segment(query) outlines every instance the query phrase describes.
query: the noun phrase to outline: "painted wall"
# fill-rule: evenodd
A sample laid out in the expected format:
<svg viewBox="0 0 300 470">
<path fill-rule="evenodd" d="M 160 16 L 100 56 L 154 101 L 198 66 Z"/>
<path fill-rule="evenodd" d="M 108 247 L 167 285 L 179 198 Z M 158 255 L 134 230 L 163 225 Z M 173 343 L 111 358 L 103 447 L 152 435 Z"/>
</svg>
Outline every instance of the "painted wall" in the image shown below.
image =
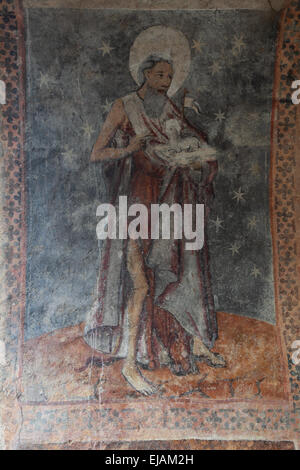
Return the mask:
<svg viewBox="0 0 300 470">
<path fill-rule="evenodd" d="M 108 197 L 106 189 L 109 178 L 103 175 L 101 166 L 88 163 L 91 150 L 112 102 L 136 88 L 128 69 L 129 50 L 135 38 L 143 29 L 156 24 L 169 25 L 182 31 L 190 41 L 193 56 L 190 74 L 184 85 L 201 106 L 201 115 L 187 109 L 189 119 L 208 134 L 209 140 L 219 150 L 220 170 L 215 185 L 216 197 L 209 227 L 209 235 L 216 306 L 220 310 L 274 322 L 272 259 L 269 220 L 268 174 L 269 170 L 270 122 L 276 27 L 273 16 L 269 12 L 253 11 L 144 12 L 126 11 L 97 11 L 62 9 L 28 9 L 26 14 L 27 80 L 27 126 L 26 141 L 28 216 L 28 243 L 26 337 L 30 338 L 63 326 L 75 324 L 85 319 L 86 312 L 92 303 L 98 267 L 98 249 L 95 231 L 97 222 L 96 206 Z M 112 48 L 108 52 L 100 48 L 106 43 Z M 179 104 L 183 90 L 176 97 Z"/>
</svg>

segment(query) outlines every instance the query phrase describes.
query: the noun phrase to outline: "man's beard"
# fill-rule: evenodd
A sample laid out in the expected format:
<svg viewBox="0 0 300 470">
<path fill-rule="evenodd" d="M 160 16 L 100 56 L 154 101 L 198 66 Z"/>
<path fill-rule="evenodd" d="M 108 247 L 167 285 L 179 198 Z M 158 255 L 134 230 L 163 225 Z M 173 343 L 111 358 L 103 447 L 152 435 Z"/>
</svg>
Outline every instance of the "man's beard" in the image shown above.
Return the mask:
<svg viewBox="0 0 300 470">
<path fill-rule="evenodd" d="M 159 118 L 161 115 L 167 101 L 167 97 L 166 95 L 155 90 L 151 88 L 147 88 L 144 98 L 144 107 L 147 115 L 151 118 Z"/>
</svg>

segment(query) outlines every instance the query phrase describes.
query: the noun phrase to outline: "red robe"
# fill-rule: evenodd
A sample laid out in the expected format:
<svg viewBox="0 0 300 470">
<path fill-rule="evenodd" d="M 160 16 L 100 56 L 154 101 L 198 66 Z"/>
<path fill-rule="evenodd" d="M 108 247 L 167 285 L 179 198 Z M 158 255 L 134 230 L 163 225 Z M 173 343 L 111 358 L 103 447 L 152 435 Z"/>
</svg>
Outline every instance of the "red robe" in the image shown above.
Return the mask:
<svg viewBox="0 0 300 470">
<path fill-rule="evenodd" d="M 217 337 L 217 323 L 210 278 L 207 236 L 202 251 L 187 252 L 184 248 L 185 240 L 139 240 L 140 249 L 149 286 L 149 290 L 141 317 L 139 339 L 137 346 L 137 360 L 151 369 L 162 364 L 162 350 L 168 353 L 168 362 L 176 373 L 187 373 L 191 367 L 193 337 L 198 336 L 208 347 L 212 347 Z M 151 223 L 150 216 L 151 204 L 174 203 L 205 204 L 207 221 L 212 192 L 208 174 L 217 167 L 215 163 L 207 163 L 200 172 L 180 168 L 171 170 L 158 156 L 153 149 L 156 144 L 167 144 L 169 140 L 166 130 L 166 122 L 171 119 L 177 120 L 180 124 L 182 131 L 203 140 L 204 136 L 189 125 L 172 102 L 168 100 L 160 118 L 152 119 L 147 116 L 141 99 L 135 92 L 123 99 L 125 112 L 128 119 L 115 137 L 116 146 L 124 147 L 135 134 L 151 134 L 147 148 L 119 161 L 115 169 L 113 185 L 114 192 L 111 203 L 117 206 L 119 195 L 127 195 L 129 205 L 136 203 L 143 204 L 148 208 L 149 218 L 149 236 L 151 232 Z M 104 353 L 108 358 L 117 357 L 126 357 L 128 338 L 127 312 L 126 307 L 132 284 L 127 268 L 127 240 L 107 240 L 104 244 L 98 282 L 98 295 L 86 322 L 85 339 L 91 347 Z"/>
</svg>

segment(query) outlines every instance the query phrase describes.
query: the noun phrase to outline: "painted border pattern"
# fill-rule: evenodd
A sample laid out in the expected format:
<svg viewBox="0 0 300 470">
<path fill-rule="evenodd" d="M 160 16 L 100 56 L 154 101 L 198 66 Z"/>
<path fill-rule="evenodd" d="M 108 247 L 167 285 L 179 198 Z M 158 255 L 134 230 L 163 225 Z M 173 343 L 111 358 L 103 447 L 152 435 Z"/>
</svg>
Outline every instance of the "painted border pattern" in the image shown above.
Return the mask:
<svg viewBox="0 0 300 470">
<path fill-rule="evenodd" d="M 291 346 L 294 341 L 300 339 L 299 269 L 298 260 L 300 244 L 299 235 L 296 231 L 297 226 L 296 219 L 299 215 L 299 207 L 297 199 L 296 172 L 299 168 L 299 156 L 297 146 L 297 135 L 300 131 L 299 127 L 300 123 L 296 116 L 299 112 L 297 106 L 293 105 L 291 100 L 292 82 L 300 78 L 300 1 L 293 0 L 285 11 L 283 28 L 281 36 L 279 70 L 278 69 L 279 79 L 276 94 L 276 113 L 274 121 L 273 147 L 274 155 L 274 218 L 276 222 L 276 244 L 275 249 L 278 255 L 278 299 L 282 333 L 287 352 L 289 376 L 294 409 L 299 423 L 300 403 L 300 367 L 293 364 Z"/>
<path fill-rule="evenodd" d="M 279 35 L 273 110 L 272 146 L 273 162 L 272 174 L 274 186 L 271 196 L 271 206 L 273 213 L 273 230 L 275 262 L 275 276 L 277 288 L 277 307 L 282 346 L 286 354 L 291 394 L 291 403 L 228 403 L 204 403 L 195 410 L 195 405 L 173 399 L 163 410 L 150 400 L 132 405 L 127 404 L 99 405 L 99 403 L 77 404 L 22 405 L 20 379 L 22 368 L 18 361 L 22 354 L 23 339 L 21 326 L 24 318 L 26 253 L 24 141 L 24 100 L 25 96 L 24 79 L 24 61 L 25 53 L 22 5 L 19 0 L 0 0 L 0 79 L 5 81 L 7 89 L 7 104 L 2 106 L 1 138 L 2 152 L 2 175 L 5 185 L 5 194 L 2 200 L 6 242 L 4 246 L 6 261 L 7 314 L 6 323 L 7 365 L 2 379 L 4 394 L 2 417 L 5 428 L 4 440 L 7 448 L 19 448 L 30 443 L 44 445 L 52 443 L 58 446 L 68 442 L 94 442 L 102 440 L 142 440 L 155 439 L 159 435 L 160 439 L 252 439 L 291 440 L 300 442 L 300 367 L 293 365 L 291 358 L 293 341 L 300 339 L 299 282 L 297 275 L 297 245 L 296 222 L 297 213 L 295 177 L 297 157 L 297 107 L 291 104 L 291 83 L 300 77 L 300 0 L 292 1 L 282 14 L 282 27 Z"/>
</svg>

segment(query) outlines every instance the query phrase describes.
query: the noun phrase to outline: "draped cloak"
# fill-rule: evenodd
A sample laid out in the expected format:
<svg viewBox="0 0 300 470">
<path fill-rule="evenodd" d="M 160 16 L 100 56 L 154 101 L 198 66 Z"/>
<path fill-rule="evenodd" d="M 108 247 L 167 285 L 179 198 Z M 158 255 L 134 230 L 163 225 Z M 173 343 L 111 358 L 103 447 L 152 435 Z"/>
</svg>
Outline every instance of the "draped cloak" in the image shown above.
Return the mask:
<svg viewBox="0 0 300 470">
<path fill-rule="evenodd" d="M 167 363 L 170 351 L 175 343 L 185 343 L 185 350 L 190 351 L 193 337 L 199 337 L 207 347 L 212 348 L 218 335 L 216 317 L 209 265 L 209 252 L 206 228 L 208 221 L 211 198 L 206 182 L 210 169 L 208 163 L 203 163 L 202 168 L 196 171 L 188 168 L 179 168 L 167 166 L 155 152 L 155 145 L 160 144 L 167 144 L 169 140 L 166 130 L 166 122 L 171 119 L 178 121 L 183 136 L 194 136 L 203 141 L 203 135 L 189 124 L 171 100 L 167 99 L 162 113 L 159 118 L 148 117 L 142 100 L 136 92 L 122 99 L 128 122 L 125 128 L 118 130 L 113 141 L 116 146 L 125 147 L 134 135 L 150 135 L 145 149 L 120 160 L 117 164 L 111 183 L 113 187 L 113 196 L 110 202 L 115 206 L 118 214 L 119 196 L 128 196 L 128 205 L 136 203 L 143 204 L 148 208 L 149 218 L 149 240 L 138 240 L 144 263 L 144 270 L 150 286 L 141 316 L 136 359 L 145 364 L 152 360 L 157 364 Z M 94 349 L 112 357 L 124 358 L 127 354 L 129 329 L 128 322 L 127 302 L 133 285 L 127 269 L 127 254 L 128 240 L 113 240 L 107 239 L 102 247 L 96 300 L 88 314 L 85 327 L 85 341 Z M 175 204 L 205 204 L 205 236 L 204 247 L 197 251 L 185 250 L 186 239 L 176 240 L 172 235 L 170 240 L 151 240 L 151 204 Z"/>
</svg>

